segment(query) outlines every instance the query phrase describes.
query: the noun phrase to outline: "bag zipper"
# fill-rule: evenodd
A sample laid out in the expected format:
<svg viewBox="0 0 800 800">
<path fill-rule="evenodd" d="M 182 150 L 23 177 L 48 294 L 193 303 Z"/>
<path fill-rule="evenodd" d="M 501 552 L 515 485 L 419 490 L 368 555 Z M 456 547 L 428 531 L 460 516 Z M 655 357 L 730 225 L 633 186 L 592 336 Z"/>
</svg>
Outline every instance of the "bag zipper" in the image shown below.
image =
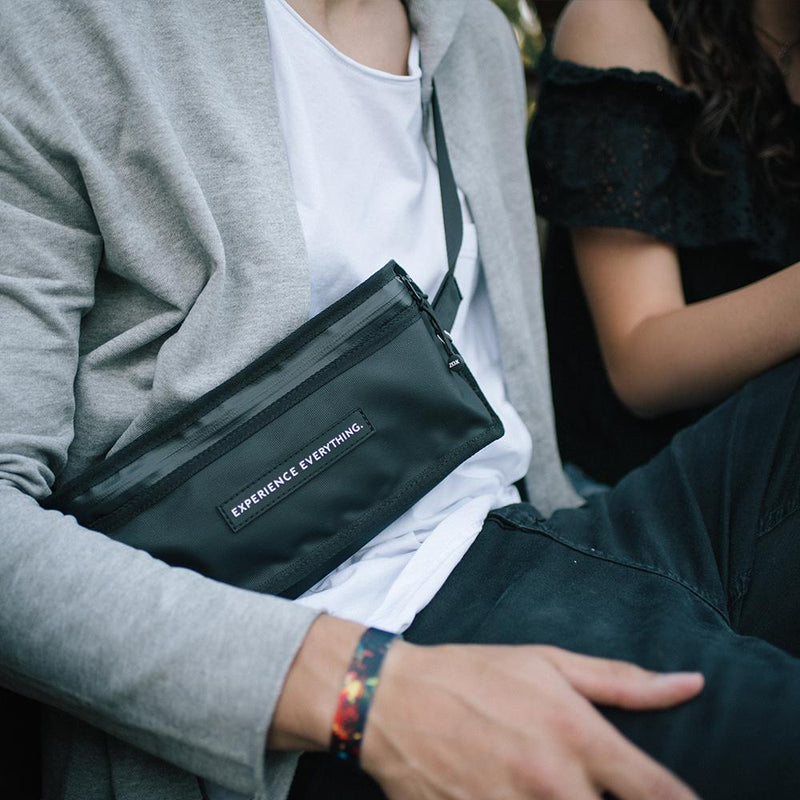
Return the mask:
<svg viewBox="0 0 800 800">
<path fill-rule="evenodd" d="M 437 337 L 442 344 L 447 355 L 449 369 L 456 370 L 463 366 L 463 361 L 453 341 L 450 333 L 443 328 L 438 319 L 428 297 L 410 277 L 405 271 L 397 271 L 397 277 L 409 292 L 422 312 L 427 316 L 433 327 Z"/>
</svg>

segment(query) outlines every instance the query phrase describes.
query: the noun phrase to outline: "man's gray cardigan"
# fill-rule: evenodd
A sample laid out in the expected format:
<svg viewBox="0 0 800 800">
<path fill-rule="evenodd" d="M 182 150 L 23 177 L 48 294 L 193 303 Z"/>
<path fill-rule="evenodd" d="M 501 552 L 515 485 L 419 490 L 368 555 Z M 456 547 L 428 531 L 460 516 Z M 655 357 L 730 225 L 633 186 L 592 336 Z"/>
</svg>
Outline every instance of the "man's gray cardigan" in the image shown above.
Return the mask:
<svg viewBox="0 0 800 800">
<path fill-rule="evenodd" d="M 166 565 L 77 525 L 73 519 L 38 508 L 54 481 L 66 479 L 148 429 L 183 404 L 232 375 L 308 317 L 309 281 L 303 240 L 277 117 L 264 0 L 128 0 L 0 0 L 0 593 L 0 682 L 62 710 L 46 714 L 45 797 L 177 800 L 200 797 L 197 773 L 240 792 L 282 797 L 293 765 L 285 756 L 264 769 L 265 736 L 283 678 L 315 614 L 287 601 L 237 590 Z M 534 223 L 524 151 L 525 93 L 516 45 L 502 15 L 486 0 L 410 0 L 410 16 L 420 38 L 426 108 L 435 74 L 456 178 L 470 203 L 499 331 L 508 393 L 533 435 L 530 496 L 545 513 L 575 500 L 561 473 L 553 430 Z"/>
</svg>

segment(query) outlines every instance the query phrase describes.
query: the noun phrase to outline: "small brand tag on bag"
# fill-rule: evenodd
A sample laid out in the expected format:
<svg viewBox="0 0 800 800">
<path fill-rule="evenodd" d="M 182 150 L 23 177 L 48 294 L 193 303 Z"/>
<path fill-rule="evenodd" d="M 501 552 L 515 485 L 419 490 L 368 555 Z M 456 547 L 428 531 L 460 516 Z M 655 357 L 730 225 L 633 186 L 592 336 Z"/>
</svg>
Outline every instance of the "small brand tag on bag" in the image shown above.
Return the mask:
<svg viewBox="0 0 800 800">
<path fill-rule="evenodd" d="M 373 433 L 374 429 L 362 411 L 358 409 L 299 449 L 295 454 L 281 464 L 272 468 L 217 507 L 228 525 L 235 533 L 338 460 L 365 440 Z"/>
</svg>

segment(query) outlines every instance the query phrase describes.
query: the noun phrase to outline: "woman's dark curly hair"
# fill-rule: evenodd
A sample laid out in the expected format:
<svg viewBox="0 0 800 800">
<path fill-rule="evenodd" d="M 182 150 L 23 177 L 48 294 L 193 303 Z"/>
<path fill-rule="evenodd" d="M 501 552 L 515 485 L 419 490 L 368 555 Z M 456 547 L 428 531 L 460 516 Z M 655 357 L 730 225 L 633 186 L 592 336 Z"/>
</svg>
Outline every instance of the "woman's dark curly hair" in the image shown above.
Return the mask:
<svg viewBox="0 0 800 800">
<path fill-rule="evenodd" d="M 709 172 L 718 171 L 709 160 L 710 148 L 727 126 L 732 126 L 747 151 L 759 165 L 769 186 L 778 193 L 795 193 L 800 185 L 800 154 L 792 117 L 795 112 L 782 75 L 775 62 L 758 42 L 751 18 L 752 0 L 669 0 L 672 19 L 672 36 L 683 81 L 700 93 L 703 106 L 691 143 L 693 157 L 700 167 Z"/>
</svg>

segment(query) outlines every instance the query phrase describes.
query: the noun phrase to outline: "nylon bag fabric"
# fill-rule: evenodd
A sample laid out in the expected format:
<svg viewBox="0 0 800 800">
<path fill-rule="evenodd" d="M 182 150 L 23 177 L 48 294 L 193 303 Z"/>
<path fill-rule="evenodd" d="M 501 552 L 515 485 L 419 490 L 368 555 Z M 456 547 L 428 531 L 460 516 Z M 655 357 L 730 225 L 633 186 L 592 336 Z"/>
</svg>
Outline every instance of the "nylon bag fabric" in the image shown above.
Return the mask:
<svg viewBox="0 0 800 800">
<path fill-rule="evenodd" d="M 410 507 L 468 457 L 502 435 L 504 429 L 422 293 L 398 265 L 390 262 L 349 294 L 313 318 L 247 368 L 164 423 L 56 492 L 47 505 L 74 515 L 81 524 L 148 552 L 172 565 L 188 567 L 217 580 L 251 589 L 295 598 Z"/>
</svg>

